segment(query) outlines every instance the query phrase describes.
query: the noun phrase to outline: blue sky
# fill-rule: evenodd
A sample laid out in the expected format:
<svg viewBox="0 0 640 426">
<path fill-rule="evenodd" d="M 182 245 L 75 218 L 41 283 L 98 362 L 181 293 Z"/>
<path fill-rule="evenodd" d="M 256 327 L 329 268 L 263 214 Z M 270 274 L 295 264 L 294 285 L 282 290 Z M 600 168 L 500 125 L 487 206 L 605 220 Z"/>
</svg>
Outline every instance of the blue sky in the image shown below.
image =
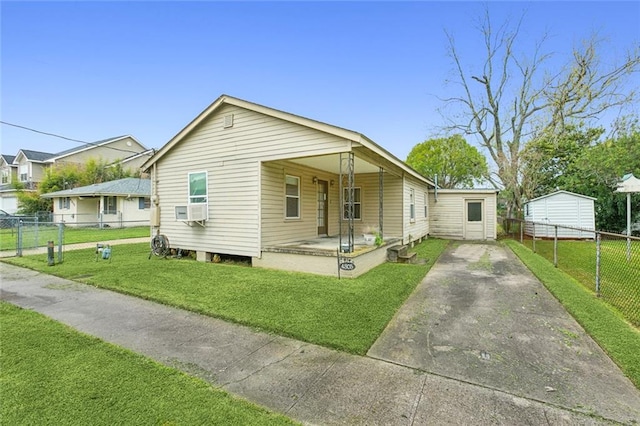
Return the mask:
<svg viewBox="0 0 640 426">
<path fill-rule="evenodd" d="M 445 29 L 454 35 L 462 57 L 470 72 L 481 67 L 483 59 L 477 25 L 485 4 L 477 2 L 1 2 L 1 120 L 85 141 L 93 141 L 129 133 L 149 147 L 159 148 L 220 95 L 226 94 L 361 132 L 403 160 L 414 145 L 437 133 L 444 121 L 437 110 L 444 104 L 438 99 L 457 92 L 458 87 L 445 84 L 453 68 L 447 53 Z M 493 2 L 488 4 L 495 23 L 510 17 L 517 20 L 525 11 L 521 50 L 526 53 L 545 31 L 551 35 L 545 49 L 554 53 L 554 64 L 566 59 L 574 45 L 595 32 L 608 42 L 603 61 L 619 59 L 627 48 L 640 42 L 640 2 Z M 21 148 L 55 152 L 78 145 L 71 142 L 0 125 L 1 153 L 14 154 Z M 630 85 L 640 88 L 638 76 Z"/>
</svg>

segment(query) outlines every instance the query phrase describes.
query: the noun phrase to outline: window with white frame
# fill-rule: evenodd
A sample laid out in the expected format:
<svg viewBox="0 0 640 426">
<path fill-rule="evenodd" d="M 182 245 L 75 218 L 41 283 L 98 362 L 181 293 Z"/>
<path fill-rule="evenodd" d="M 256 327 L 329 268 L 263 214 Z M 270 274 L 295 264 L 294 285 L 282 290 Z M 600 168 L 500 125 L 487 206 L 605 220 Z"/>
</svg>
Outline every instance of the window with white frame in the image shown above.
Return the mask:
<svg viewBox="0 0 640 426">
<path fill-rule="evenodd" d="M 9 179 L 10 171 L 5 169 L 3 171 L 2 169 L 1 182 L 3 184 L 7 184 L 9 183 Z"/>
<path fill-rule="evenodd" d="M 28 179 L 28 165 L 26 164 L 24 164 L 19 166 L 20 181 L 22 182 L 26 182 Z"/>
<path fill-rule="evenodd" d="M 425 191 L 424 196 L 424 217 L 427 218 L 428 216 L 428 195 Z"/>
<path fill-rule="evenodd" d="M 353 215 L 353 220 L 362 220 L 362 206 L 361 187 L 354 187 L 353 200 L 353 208 L 354 206 Z M 348 219 L 348 188 L 343 188 L 343 219 L 346 220 Z"/>
<path fill-rule="evenodd" d="M 411 221 L 415 221 L 415 191 L 412 187 L 410 190 L 410 219 Z"/>
<path fill-rule="evenodd" d="M 117 198 L 114 196 L 104 196 L 103 199 L 103 213 L 106 214 L 116 214 L 117 212 Z"/>
<path fill-rule="evenodd" d="M 188 174 L 189 194 L 189 198 L 188 200 L 189 204 L 196 203 L 208 203 L 208 176 L 206 171 L 204 172 L 193 172 Z"/>
<path fill-rule="evenodd" d="M 59 209 L 69 209 L 70 207 L 70 197 L 60 197 L 59 200 Z"/>
<path fill-rule="evenodd" d="M 293 219 L 300 218 L 300 178 L 295 176 L 285 175 L 285 190 L 286 208 L 285 217 L 288 219 Z"/>
</svg>

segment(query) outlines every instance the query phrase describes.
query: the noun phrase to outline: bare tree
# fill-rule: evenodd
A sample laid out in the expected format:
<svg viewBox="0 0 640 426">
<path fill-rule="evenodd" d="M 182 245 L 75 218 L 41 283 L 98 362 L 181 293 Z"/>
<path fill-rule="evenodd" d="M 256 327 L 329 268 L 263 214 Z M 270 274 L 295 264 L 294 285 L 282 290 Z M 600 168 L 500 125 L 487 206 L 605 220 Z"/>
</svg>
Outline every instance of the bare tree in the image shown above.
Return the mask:
<svg viewBox="0 0 640 426">
<path fill-rule="evenodd" d="M 553 53 L 544 51 L 547 34 L 541 37 L 528 57 L 516 50 L 523 21 L 522 17 L 514 26 L 509 21 L 493 29 L 488 7 L 478 30 L 483 38 L 485 60 L 481 70 L 470 73 L 465 72 L 453 35 L 447 32 L 449 52 L 454 64 L 455 82 L 461 87 L 460 95 L 444 99 L 447 106 L 461 106 L 461 115 L 449 118 L 448 130 L 462 132 L 467 135 L 476 135 L 480 145 L 485 148 L 496 167 L 489 179 L 496 188 L 502 188 L 507 204 L 507 215 L 511 217 L 520 210 L 523 198 L 521 163 L 521 153 L 528 142 L 544 134 L 548 136 L 561 133 L 568 123 L 597 118 L 604 111 L 629 104 L 635 99 L 636 91 L 626 88 L 627 78 L 640 69 L 640 51 L 636 45 L 618 65 L 603 65 L 597 52 L 601 42 L 595 38 L 588 39 L 581 47 L 574 48 L 572 58 L 556 73 L 546 67 Z"/>
</svg>

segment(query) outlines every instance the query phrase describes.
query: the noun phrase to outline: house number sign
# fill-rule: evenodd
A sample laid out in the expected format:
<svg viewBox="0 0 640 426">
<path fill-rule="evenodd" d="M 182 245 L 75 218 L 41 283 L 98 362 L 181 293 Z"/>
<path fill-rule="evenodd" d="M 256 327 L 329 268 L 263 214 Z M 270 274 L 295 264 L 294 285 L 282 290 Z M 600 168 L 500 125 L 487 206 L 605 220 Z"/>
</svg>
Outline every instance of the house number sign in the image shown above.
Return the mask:
<svg viewBox="0 0 640 426">
<path fill-rule="evenodd" d="M 352 259 L 348 258 L 342 258 L 340 262 L 340 269 L 347 271 L 351 271 L 355 269 L 356 266 Z"/>
</svg>

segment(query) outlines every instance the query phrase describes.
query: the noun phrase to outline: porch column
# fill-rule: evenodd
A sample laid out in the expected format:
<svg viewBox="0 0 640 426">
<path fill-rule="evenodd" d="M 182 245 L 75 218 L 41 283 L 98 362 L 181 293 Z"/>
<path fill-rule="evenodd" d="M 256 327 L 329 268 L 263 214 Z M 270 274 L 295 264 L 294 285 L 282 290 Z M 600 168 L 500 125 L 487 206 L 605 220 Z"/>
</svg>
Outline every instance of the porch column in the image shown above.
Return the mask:
<svg viewBox="0 0 640 426">
<path fill-rule="evenodd" d="M 104 202 L 104 196 L 100 196 L 99 198 L 98 209 L 98 225 L 101 230 L 103 227 L 103 222 Z"/>
<path fill-rule="evenodd" d="M 339 178 L 340 204 L 339 221 L 340 237 L 340 251 L 352 253 L 354 249 L 354 172 L 354 152 L 340 153 L 340 174 Z"/>
<path fill-rule="evenodd" d="M 384 171 L 382 167 L 379 167 L 379 226 L 378 224 L 380 238 L 384 238 L 383 227 L 383 215 L 384 181 Z"/>
</svg>

